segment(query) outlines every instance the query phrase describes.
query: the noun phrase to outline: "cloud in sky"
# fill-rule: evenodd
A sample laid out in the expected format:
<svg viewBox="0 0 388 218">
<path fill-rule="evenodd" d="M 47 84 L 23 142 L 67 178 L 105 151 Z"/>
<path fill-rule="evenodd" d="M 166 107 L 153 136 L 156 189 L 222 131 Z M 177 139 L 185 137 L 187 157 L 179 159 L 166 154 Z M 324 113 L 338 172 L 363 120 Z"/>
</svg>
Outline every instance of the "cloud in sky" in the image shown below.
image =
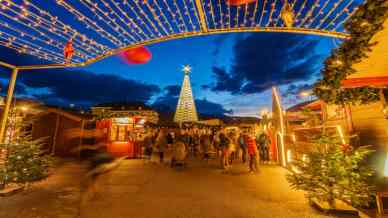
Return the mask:
<svg viewBox="0 0 388 218">
<path fill-rule="evenodd" d="M 317 75 L 323 57 L 315 52 L 319 42 L 308 36 L 285 34 L 277 34 L 275 38 L 273 33 L 268 33 L 264 34 L 253 34 L 236 40 L 234 47 L 234 58 L 230 68 L 229 73 L 225 68 L 214 66 L 212 70 L 215 82 L 210 85 L 212 91 L 224 91 L 229 92 L 235 95 L 244 94 L 260 93 L 268 89 L 274 85 L 285 85 L 300 81 L 309 79 Z"/>
<path fill-rule="evenodd" d="M 170 86 L 166 86 L 164 89 L 165 93 L 166 91 L 165 95 L 168 96 L 176 97 L 179 96 L 181 87 L 178 85 L 168 85 Z"/>
<path fill-rule="evenodd" d="M 20 83 L 16 83 L 14 93 L 21 96 L 24 95 L 28 94 L 25 85 Z M 4 79 L 0 79 L 0 93 L 4 95 L 6 95 L 8 90 L 8 80 Z"/>
<path fill-rule="evenodd" d="M 108 74 L 97 74 L 82 70 L 75 70 L 57 69 L 43 72 L 41 71 L 28 72 L 19 74 L 18 80 L 18 84 L 33 89 L 40 89 L 44 88 L 50 91 L 46 93 L 34 94 L 35 97 L 49 102 L 60 103 L 66 102 L 69 103 L 92 104 L 104 102 L 121 101 L 136 101 L 147 102 L 154 95 L 160 92 L 160 88 L 156 85 L 144 83 L 134 80 L 124 78 L 116 75 Z"/>
</svg>

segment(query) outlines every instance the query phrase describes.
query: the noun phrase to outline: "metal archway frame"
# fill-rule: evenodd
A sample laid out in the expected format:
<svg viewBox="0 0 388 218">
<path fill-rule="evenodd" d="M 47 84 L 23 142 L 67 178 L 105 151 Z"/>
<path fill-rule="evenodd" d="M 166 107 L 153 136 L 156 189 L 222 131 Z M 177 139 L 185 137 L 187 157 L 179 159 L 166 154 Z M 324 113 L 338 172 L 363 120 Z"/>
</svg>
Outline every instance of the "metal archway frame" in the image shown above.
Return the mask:
<svg viewBox="0 0 388 218">
<path fill-rule="evenodd" d="M 319 0 L 315 0 L 310 4 L 306 4 L 307 0 L 275 0 L 255 1 L 255 3 L 232 6 L 225 0 L 157 0 L 150 1 L 104 0 L 93 1 L 89 0 L 75 0 L 70 3 L 66 1 L 56 0 L 48 4 L 28 2 L 24 5 L 9 0 L 0 1 L 0 45 L 50 61 L 56 64 L 18 66 L 0 61 L 0 65 L 12 70 L 0 128 L 0 143 L 3 142 L 9 109 L 14 92 L 17 76 L 20 71 L 28 70 L 82 67 L 137 46 L 147 45 L 164 41 L 189 37 L 236 32 L 277 32 L 318 35 L 342 39 L 346 39 L 350 36 L 343 30 L 343 24 L 355 11 L 358 5 L 352 1 L 336 0 L 334 5 L 327 1 L 322 5 Z M 74 39 L 76 53 L 72 63 L 64 64 L 63 51 L 64 46 L 68 41 Z M 286 6 L 290 7 L 295 17 L 295 25 L 288 26 L 282 17 L 282 13 Z M 68 13 L 61 16 L 51 9 L 56 7 Z M 68 15 L 74 16 L 74 23 L 65 22 Z M 82 6 L 83 10 L 76 6 Z"/>
<path fill-rule="evenodd" d="M 338 38 L 341 39 L 346 39 L 350 36 L 344 33 L 341 33 L 324 31 L 307 29 L 284 28 L 270 28 L 238 28 L 228 29 L 210 30 L 206 32 L 199 32 L 181 33 L 146 41 L 140 43 L 117 49 L 111 50 L 104 54 L 92 59 L 86 61 L 81 63 L 59 64 L 33 65 L 18 66 L 14 65 L 4 62 L 0 61 L 0 66 L 2 66 L 12 70 L 12 72 L 8 88 L 6 99 L 6 103 L 4 108 L 3 115 L 1 120 L 0 133 L 0 142 L 4 142 L 5 131 L 7 123 L 7 119 L 14 92 L 17 76 L 20 71 L 27 70 L 50 69 L 64 68 L 79 67 L 83 67 L 94 63 L 111 56 L 116 55 L 123 51 L 134 47 L 158 43 L 164 41 L 179 39 L 198 36 L 221 34 L 229 33 L 254 32 L 274 32 L 287 33 L 304 34 L 315 35 Z"/>
</svg>

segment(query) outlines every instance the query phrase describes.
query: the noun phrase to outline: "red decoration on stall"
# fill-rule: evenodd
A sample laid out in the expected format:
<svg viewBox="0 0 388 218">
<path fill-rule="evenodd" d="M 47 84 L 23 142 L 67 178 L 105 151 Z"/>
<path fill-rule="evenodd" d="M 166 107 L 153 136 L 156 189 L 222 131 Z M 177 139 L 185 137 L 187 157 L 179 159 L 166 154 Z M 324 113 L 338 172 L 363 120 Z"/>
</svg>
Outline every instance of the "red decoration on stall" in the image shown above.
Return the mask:
<svg viewBox="0 0 388 218">
<path fill-rule="evenodd" d="M 121 53 L 120 55 L 124 61 L 130 64 L 144 64 L 150 61 L 152 57 L 152 55 L 150 51 L 146 48 L 143 46 L 139 46 L 141 47 L 137 47 L 129 49 Z"/>
<path fill-rule="evenodd" d="M 103 119 L 105 120 L 100 120 L 96 121 L 96 128 L 99 129 L 110 128 L 112 124 L 112 123 L 111 119 Z"/>
<path fill-rule="evenodd" d="M 345 88 L 351 88 L 370 87 L 384 87 L 388 86 L 388 76 L 383 76 L 379 77 L 370 77 L 354 78 L 343 80 L 341 82 L 342 87 Z"/>
<path fill-rule="evenodd" d="M 226 3 L 232 6 L 241 6 L 241 5 L 253 3 L 257 1 L 258 0 L 226 0 Z"/>
<path fill-rule="evenodd" d="M 96 122 L 96 129 L 100 129 L 100 121 L 98 119 Z"/>
<path fill-rule="evenodd" d="M 113 120 L 109 119 L 107 121 L 106 127 L 109 128 L 112 126 L 112 121 Z"/>
<path fill-rule="evenodd" d="M 270 160 L 275 161 L 277 161 L 278 151 L 277 147 L 277 143 L 276 139 L 275 134 L 271 129 L 266 129 L 268 130 L 264 132 L 270 139 L 271 145 L 270 143 L 269 150 Z"/>
<path fill-rule="evenodd" d="M 70 63 L 74 52 L 72 40 L 71 38 L 66 44 L 64 48 L 64 53 L 65 63 Z"/>
</svg>

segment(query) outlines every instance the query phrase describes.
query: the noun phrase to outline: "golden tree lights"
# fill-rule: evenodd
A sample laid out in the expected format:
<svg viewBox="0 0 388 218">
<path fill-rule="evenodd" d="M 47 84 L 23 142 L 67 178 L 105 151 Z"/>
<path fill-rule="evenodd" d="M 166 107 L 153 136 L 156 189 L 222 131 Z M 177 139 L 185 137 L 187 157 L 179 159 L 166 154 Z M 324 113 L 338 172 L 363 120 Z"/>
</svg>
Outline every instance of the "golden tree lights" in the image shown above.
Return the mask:
<svg viewBox="0 0 388 218">
<path fill-rule="evenodd" d="M 254 31 L 311 33 L 342 38 L 346 38 L 347 34 L 342 32 L 342 26 L 345 20 L 353 13 L 358 3 L 353 0 L 336 0 L 326 1 L 321 4 L 316 0 L 309 4 L 307 0 L 274 0 L 252 1 L 242 4 L 231 4 L 224 0 L 135 0 L 131 1 L 105 0 L 76 0 L 72 1 L 56 0 L 47 9 L 42 3 L 24 0 L 22 4 L 11 0 L 0 0 L 0 45 L 55 63 L 69 63 L 64 56 L 63 50 L 69 40 L 72 39 L 74 52 L 70 66 L 78 66 L 88 64 L 101 59 L 107 56 L 116 54 L 127 48 L 178 38 L 197 35 L 230 32 Z M 69 20 L 69 16 L 75 18 Z M 57 12 L 60 8 L 61 14 Z"/>
</svg>

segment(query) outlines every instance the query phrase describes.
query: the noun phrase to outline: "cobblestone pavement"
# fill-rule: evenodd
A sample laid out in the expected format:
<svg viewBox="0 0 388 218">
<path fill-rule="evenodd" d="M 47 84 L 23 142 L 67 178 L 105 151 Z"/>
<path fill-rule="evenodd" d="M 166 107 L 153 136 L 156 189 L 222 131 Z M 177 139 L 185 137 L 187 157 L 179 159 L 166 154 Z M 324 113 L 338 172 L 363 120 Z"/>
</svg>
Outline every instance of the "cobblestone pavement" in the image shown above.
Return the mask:
<svg viewBox="0 0 388 218">
<path fill-rule="evenodd" d="M 290 190 L 285 179 L 286 170 L 276 166 L 261 166 L 260 174 L 248 174 L 247 166 L 240 164 L 234 165 L 230 173 L 224 173 L 218 167 L 217 161 L 206 163 L 198 161 L 190 161 L 186 169 L 172 169 L 166 164 L 146 163 L 142 160 L 125 160 L 116 170 L 100 177 L 97 183 L 97 194 L 80 207 L 80 181 L 85 171 L 77 164 L 68 164 L 58 169 L 55 174 L 47 180 L 35 185 L 29 191 L 5 198 L 0 198 L 0 217 L 15 218 L 130 218 L 214 218 L 218 218 L 291 217 L 299 218 L 308 217 L 326 217 L 313 210 L 306 202 L 302 193 Z"/>
</svg>

